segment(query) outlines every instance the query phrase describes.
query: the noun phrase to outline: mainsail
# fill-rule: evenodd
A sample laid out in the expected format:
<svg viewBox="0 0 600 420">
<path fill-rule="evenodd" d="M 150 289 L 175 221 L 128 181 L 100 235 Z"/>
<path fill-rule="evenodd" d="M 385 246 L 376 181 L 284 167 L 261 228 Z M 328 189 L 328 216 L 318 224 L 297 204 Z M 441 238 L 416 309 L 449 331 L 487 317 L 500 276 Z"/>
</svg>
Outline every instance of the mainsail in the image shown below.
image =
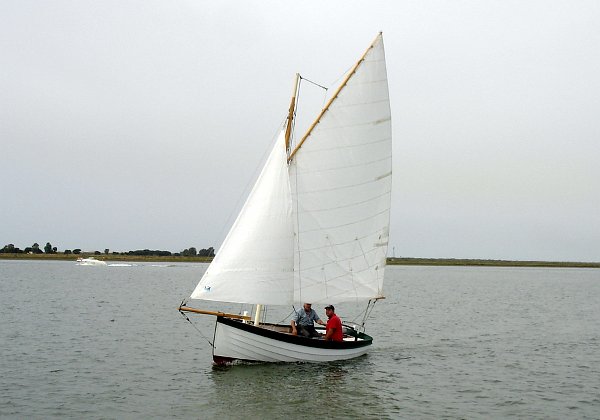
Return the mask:
<svg viewBox="0 0 600 420">
<path fill-rule="evenodd" d="M 391 117 L 383 42 L 381 33 L 371 46 L 291 155 L 287 156 L 282 133 L 246 203 L 213 262 L 192 294 L 190 298 L 244 303 L 285 305 L 299 302 L 330 303 L 363 300 L 381 297 L 389 231 L 392 155 Z"/>
<path fill-rule="evenodd" d="M 313 130 L 293 157 L 290 166 L 297 234 L 295 268 L 295 300 L 301 302 L 325 302 L 332 303 L 381 297 L 389 230 L 391 191 L 392 150 L 391 119 L 383 42 L 380 35 Z"/>
</svg>

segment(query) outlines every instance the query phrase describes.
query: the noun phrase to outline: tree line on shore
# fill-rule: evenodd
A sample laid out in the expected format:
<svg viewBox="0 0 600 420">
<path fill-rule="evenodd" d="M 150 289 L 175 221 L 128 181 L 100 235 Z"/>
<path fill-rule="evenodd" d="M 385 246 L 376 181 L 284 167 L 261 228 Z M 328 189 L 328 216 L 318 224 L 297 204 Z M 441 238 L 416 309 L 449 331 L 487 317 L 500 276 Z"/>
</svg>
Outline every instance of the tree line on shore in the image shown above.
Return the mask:
<svg viewBox="0 0 600 420">
<path fill-rule="evenodd" d="M 214 247 L 205 248 L 198 250 L 194 247 L 190 247 L 180 252 L 175 252 L 159 250 L 151 250 L 147 249 L 141 250 L 135 250 L 123 252 L 111 252 L 107 247 L 103 253 L 99 251 L 87 252 L 78 248 L 74 249 L 66 249 L 60 253 L 67 255 L 73 254 L 78 255 L 84 253 L 92 253 L 96 255 L 123 255 L 146 256 L 185 256 L 214 257 Z M 58 254 L 59 250 L 48 241 L 42 250 L 37 242 L 31 246 L 21 249 L 13 244 L 8 244 L 0 249 L 0 253 L 19 254 Z"/>
</svg>

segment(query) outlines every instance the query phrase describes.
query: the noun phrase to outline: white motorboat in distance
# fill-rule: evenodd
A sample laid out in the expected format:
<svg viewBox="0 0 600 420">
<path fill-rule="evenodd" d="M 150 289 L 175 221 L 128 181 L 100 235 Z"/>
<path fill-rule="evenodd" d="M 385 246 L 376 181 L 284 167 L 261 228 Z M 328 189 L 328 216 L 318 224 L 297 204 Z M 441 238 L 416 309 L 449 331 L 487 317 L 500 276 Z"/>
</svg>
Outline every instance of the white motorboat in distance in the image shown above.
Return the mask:
<svg viewBox="0 0 600 420">
<path fill-rule="evenodd" d="M 97 259 L 93 257 L 89 257 L 87 258 L 78 258 L 76 262 L 77 262 L 77 265 L 86 266 L 107 266 L 107 263 L 103 261 Z"/>
</svg>

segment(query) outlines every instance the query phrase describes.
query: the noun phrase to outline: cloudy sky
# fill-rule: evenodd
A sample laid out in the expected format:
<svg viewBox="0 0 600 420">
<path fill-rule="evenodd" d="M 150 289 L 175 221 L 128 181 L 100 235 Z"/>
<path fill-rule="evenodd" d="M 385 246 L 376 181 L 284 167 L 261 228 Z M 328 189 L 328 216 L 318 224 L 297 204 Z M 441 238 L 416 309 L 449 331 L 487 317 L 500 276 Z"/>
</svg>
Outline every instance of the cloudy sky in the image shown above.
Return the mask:
<svg viewBox="0 0 600 420">
<path fill-rule="evenodd" d="M 600 3 L 596 1 L 254 1 L 55 1 L 0 0 L 0 247 L 11 242 L 20 248 L 49 241 L 59 248 L 123 251 L 144 248 L 178 251 L 191 246 L 218 248 L 243 201 L 287 111 L 294 73 L 331 87 L 366 49 L 379 30 L 383 32 L 387 55 L 394 137 L 394 187 L 390 256 L 600 261 Z"/>
</svg>

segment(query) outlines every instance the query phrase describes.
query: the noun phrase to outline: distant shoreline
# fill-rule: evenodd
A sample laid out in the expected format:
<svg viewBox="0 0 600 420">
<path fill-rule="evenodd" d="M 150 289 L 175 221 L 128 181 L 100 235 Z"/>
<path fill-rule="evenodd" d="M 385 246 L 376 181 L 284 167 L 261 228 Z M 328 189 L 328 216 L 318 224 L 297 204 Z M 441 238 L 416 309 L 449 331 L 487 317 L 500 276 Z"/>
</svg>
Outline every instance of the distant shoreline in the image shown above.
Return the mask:
<svg viewBox="0 0 600 420">
<path fill-rule="evenodd" d="M 137 255 L 105 254 L 99 254 L 84 252 L 78 254 L 65 254 L 61 253 L 51 254 L 39 253 L 41 254 L 9 253 L 0 253 L 0 260 L 44 260 L 67 261 L 71 261 L 75 262 L 78 258 L 87 258 L 92 257 L 98 260 L 120 262 L 124 261 L 133 262 L 187 262 L 208 263 L 212 261 L 212 257 L 190 256 L 156 256 L 152 255 L 144 256 Z"/>
<path fill-rule="evenodd" d="M 428 258 L 387 258 L 387 265 L 409 265 L 432 266 L 479 266 L 502 267 L 536 267 L 559 268 L 600 268 L 600 262 L 579 262 L 557 261 L 530 261 L 508 260 L 474 259 L 446 259 L 442 258 L 438 259 Z"/>
<path fill-rule="evenodd" d="M 387 258 L 387 265 L 424 266 L 478 266 L 501 267 L 537 267 L 560 268 L 600 268 L 600 262 L 570 262 L 548 261 L 525 261 L 503 260 L 477 259 L 456 259 L 434 258 Z M 106 254 L 96 255 L 92 253 L 70 254 L 16 254 L 4 253 L 0 255 L 0 260 L 55 260 L 74 261 L 78 258 L 82 258 L 93 257 L 99 260 L 110 261 L 149 262 L 179 262 L 208 263 L 212 261 L 212 257 L 184 256 L 147 256 Z"/>
</svg>

